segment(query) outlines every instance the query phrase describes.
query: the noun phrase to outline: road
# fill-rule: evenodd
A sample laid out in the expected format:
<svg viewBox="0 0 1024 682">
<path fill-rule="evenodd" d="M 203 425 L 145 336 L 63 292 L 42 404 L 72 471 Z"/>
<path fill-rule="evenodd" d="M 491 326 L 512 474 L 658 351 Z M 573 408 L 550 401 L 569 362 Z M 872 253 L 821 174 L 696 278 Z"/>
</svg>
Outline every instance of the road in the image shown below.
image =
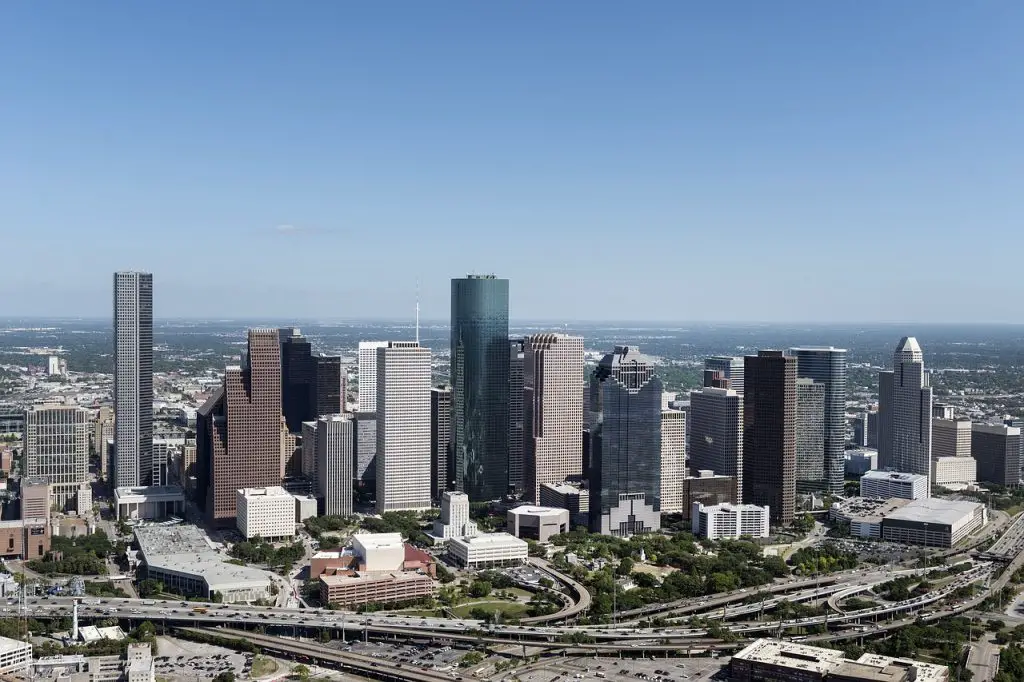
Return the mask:
<svg viewBox="0 0 1024 682">
<path fill-rule="evenodd" d="M 967 665 L 968 669 L 973 673 L 973 682 L 985 682 L 993 679 L 998 670 L 1000 646 L 984 639 L 971 644 Z"/>
</svg>

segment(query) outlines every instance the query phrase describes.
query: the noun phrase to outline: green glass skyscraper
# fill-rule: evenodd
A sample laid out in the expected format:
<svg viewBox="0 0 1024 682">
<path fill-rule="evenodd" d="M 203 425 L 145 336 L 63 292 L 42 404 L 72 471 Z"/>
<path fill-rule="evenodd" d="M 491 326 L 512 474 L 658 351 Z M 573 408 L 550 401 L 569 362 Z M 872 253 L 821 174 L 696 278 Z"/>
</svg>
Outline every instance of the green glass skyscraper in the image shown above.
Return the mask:
<svg viewBox="0 0 1024 682">
<path fill-rule="evenodd" d="M 451 361 L 452 397 L 451 440 L 455 463 L 454 477 L 457 488 L 467 494 L 471 501 L 486 501 L 499 498 L 507 492 L 509 463 L 509 397 L 510 367 L 508 314 L 509 308 L 509 281 L 491 276 L 470 275 L 451 280 Z"/>
</svg>

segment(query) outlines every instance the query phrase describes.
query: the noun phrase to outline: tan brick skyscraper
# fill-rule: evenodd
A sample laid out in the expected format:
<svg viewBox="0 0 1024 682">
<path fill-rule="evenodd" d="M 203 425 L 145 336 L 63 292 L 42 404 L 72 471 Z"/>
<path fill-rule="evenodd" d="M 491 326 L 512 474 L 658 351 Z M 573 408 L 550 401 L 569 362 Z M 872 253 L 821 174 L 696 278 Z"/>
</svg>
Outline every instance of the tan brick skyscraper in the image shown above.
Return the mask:
<svg viewBox="0 0 1024 682">
<path fill-rule="evenodd" d="M 550 333 L 527 337 L 524 342 L 524 451 L 523 474 L 526 497 L 535 502 L 539 501 L 540 486 L 545 483 L 560 483 L 570 476 L 582 475 L 582 440 L 583 418 L 581 383 L 584 371 L 584 350 L 582 337 Z"/>
</svg>

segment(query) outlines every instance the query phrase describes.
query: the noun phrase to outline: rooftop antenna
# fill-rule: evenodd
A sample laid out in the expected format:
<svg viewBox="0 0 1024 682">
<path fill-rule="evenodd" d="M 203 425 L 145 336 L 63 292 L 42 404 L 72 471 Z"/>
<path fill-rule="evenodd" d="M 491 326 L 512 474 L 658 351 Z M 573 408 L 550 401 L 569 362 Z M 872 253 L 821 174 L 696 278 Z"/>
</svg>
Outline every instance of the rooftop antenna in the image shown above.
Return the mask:
<svg viewBox="0 0 1024 682">
<path fill-rule="evenodd" d="M 416 305 L 415 314 L 416 318 L 415 325 L 416 342 L 418 347 L 420 340 L 420 303 L 419 299 L 420 295 L 419 284 L 419 280 L 417 277 L 416 286 Z"/>
</svg>

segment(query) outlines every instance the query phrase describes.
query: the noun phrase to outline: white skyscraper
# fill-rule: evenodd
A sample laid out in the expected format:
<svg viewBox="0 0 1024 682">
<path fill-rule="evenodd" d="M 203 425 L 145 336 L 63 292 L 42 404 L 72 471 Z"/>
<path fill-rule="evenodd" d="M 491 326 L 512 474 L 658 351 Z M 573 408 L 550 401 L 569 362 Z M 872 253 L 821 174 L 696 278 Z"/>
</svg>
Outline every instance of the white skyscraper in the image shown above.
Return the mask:
<svg viewBox="0 0 1024 682">
<path fill-rule="evenodd" d="M 140 272 L 116 272 L 114 276 L 114 313 L 113 317 L 115 370 L 114 382 L 115 436 L 112 482 L 115 487 L 149 485 L 153 482 L 152 429 L 152 376 L 153 366 L 152 343 L 153 338 L 152 321 L 152 274 Z"/>
<path fill-rule="evenodd" d="M 375 412 L 377 403 L 377 349 L 387 347 L 387 342 L 377 341 L 360 341 L 358 348 L 358 411 L 363 412 Z"/>
<path fill-rule="evenodd" d="M 345 413 L 320 417 L 316 423 L 315 431 L 316 467 L 319 494 L 324 498 L 324 515 L 345 516 L 352 514 L 353 506 L 352 470 L 353 464 L 354 427 L 353 416 Z"/>
<path fill-rule="evenodd" d="M 25 426 L 24 439 L 26 476 L 30 478 L 44 477 L 50 485 L 50 504 L 62 510 L 74 499 L 81 484 L 89 481 L 88 470 L 90 412 L 84 408 L 71 405 L 43 404 L 29 407 L 25 413 Z"/>
<path fill-rule="evenodd" d="M 431 505 L 431 351 L 427 348 L 421 348 L 417 342 L 392 341 L 377 349 L 376 413 L 377 417 L 376 498 L 378 512 L 401 510 L 429 509 Z"/>
<path fill-rule="evenodd" d="M 684 483 L 686 476 L 686 412 L 668 409 L 661 412 L 661 512 L 666 513 L 679 513 L 683 511 Z"/>
<path fill-rule="evenodd" d="M 879 429 L 878 440 L 879 468 L 927 476 L 931 476 L 932 400 L 932 390 L 924 367 L 922 350 L 915 337 L 903 337 L 894 354 L 894 369 L 880 372 L 879 383 Z"/>
</svg>

